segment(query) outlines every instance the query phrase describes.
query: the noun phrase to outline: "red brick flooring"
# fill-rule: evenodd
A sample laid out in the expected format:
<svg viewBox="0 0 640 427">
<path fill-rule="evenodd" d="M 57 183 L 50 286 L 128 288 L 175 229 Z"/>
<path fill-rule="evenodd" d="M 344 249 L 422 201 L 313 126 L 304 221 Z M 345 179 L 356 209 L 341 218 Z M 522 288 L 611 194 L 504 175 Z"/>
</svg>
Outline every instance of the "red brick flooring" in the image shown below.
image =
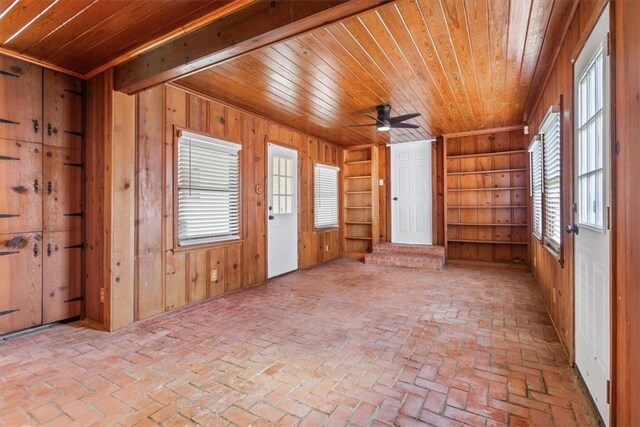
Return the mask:
<svg viewBox="0 0 640 427">
<path fill-rule="evenodd" d="M 0 344 L 1 424 L 9 426 L 26 424 L 71 425 L 247 425 L 320 426 L 362 425 L 525 426 L 591 426 L 596 422 L 570 369 L 531 276 L 521 272 L 449 268 L 440 273 L 366 265 L 350 260 L 340 260 L 312 270 L 294 273 L 253 289 L 164 314 L 111 334 L 94 330 L 80 322 L 20 337 Z"/>
</svg>

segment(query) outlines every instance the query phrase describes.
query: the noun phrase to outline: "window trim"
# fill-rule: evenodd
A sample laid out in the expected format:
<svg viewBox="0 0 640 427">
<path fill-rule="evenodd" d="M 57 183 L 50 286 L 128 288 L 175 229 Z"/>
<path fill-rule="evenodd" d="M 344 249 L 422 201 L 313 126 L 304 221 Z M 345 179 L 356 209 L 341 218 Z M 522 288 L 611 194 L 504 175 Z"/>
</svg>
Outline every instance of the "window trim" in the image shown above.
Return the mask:
<svg viewBox="0 0 640 427">
<path fill-rule="evenodd" d="M 544 173 L 543 150 L 542 138 L 540 134 L 536 134 L 528 146 L 529 162 L 529 169 L 530 191 L 532 220 L 531 229 L 531 235 L 541 243 L 543 239 L 544 227 L 544 196 L 543 198 L 544 190 Z M 533 157 L 536 146 L 539 151 L 540 161 L 540 233 L 536 234 L 534 218 L 535 217 L 534 194 L 534 182 L 533 178 L 534 174 L 533 165 Z"/>
<path fill-rule="evenodd" d="M 173 168 L 171 176 L 172 181 L 170 188 L 173 193 L 171 197 L 173 204 L 172 208 L 173 220 L 173 225 L 172 248 L 168 248 L 175 253 L 188 252 L 210 248 L 240 244 L 244 241 L 243 237 L 243 176 L 242 143 L 222 139 L 212 134 L 200 131 L 196 131 L 186 128 L 174 125 L 173 128 Z M 238 180 L 239 184 L 238 193 L 238 209 L 239 213 L 238 236 L 184 244 L 180 245 L 179 236 L 178 201 L 178 140 L 181 136 L 183 132 L 185 132 L 209 138 L 230 144 L 239 146 L 238 151 Z M 163 216 L 166 215 L 167 209 L 163 206 Z M 168 187 L 166 181 L 163 186 Z M 164 180 L 168 178 L 166 173 Z"/>
<path fill-rule="evenodd" d="M 341 170 L 339 166 L 318 162 L 314 162 L 313 165 L 313 228 L 315 232 L 324 232 L 334 230 L 339 230 L 341 221 L 341 201 L 340 183 L 341 181 L 340 176 Z M 318 166 L 329 169 L 335 170 L 337 179 L 337 220 L 335 226 L 317 227 L 315 219 L 315 201 L 316 197 L 315 190 L 316 176 L 315 172 L 316 170 L 316 166 Z"/>
<path fill-rule="evenodd" d="M 543 176 L 542 187 L 542 214 L 542 237 L 541 242 L 544 248 L 563 266 L 564 262 L 563 255 L 564 245 L 563 222 L 564 209 L 563 208 L 564 198 L 562 193 L 563 185 L 563 128 L 564 130 L 563 122 L 562 95 L 559 102 L 551 106 L 539 124 L 538 135 L 542 136 L 541 140 L 542 144 L 542 172 Z M 559 122 L 559 176 L 559 194 L 560 198 L 559 209 L 559 213 L 560 229 L 558 247 L 557 249 L 548 242 L 545 236 L 547 225 L 546 205 L 544 196 L 545 192 L 545 181 L 544 177 L 545 167 L 545 147 L 544 138 L 541 133 L 542 126 L 551 114 L 557 114 Z"/>
</svg>

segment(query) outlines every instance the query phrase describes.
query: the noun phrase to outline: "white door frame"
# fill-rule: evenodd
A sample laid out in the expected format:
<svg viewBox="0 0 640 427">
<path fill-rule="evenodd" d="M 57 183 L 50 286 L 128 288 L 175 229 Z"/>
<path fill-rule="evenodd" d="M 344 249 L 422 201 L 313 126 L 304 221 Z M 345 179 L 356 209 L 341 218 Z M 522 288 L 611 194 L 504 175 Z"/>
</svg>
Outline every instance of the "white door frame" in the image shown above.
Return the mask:
<svg viewBox="0 0 640 427">
<path fill-rule="evenodd" d="M 574 271 L 574 326 L 575 364 L 583 379 L 606 426 L 610 423 L 611 406 L 608 400 L 611 375 L 611 328 L 612 320 L 611 297 L 611 239 L 609 211 L 611 204 L 611 172 L 612 168 L 611 145 L 611 71 L 607 37 L 610 28 L 609 9 L 607 5 L 574 63 L 573 71 L 574 81 L 573 94 L 574 166 L 573 177 L 575 209 L 573 213 L 573 222 L 578 225 L 573 247 Z M 599 192 L 603 195 L 601 225 L 588 219 L 590 206 L 594 206 L 594 218 L 597 218 L 598 197 L 590 204 L 581 199 L 580 182 L 588 183 L 587 178 L 593 173 L 587 150 L 580 146 L 582 140 L 579 129 L 581 117 L 579 94 L 580 79 L 599 52 L 603 48 L 602 81 L 603 96 L 602 103 L 602 145 L 601 186 L 596 185 L 598 175 L 594 175 L 594 187 L 587 183 L 588 193 Z M 597 130 L 597 123 L 590 120 L 582 125 L 589 130 L 588 123 L 595 123 L 593 127 Z M 595 286 L 605 280 L 604 288 Z M 593 171 L 598 170 L 596 159 Z M 580 153 L 585 152 L 581 161 Z M 587 167 L 582 171 L 581 164 Z M 594 119 L 599 115 L 594 113 Z"/>
<path fill-rule="evenodd" d="M 297 270 L 299 265 L 298 241 L 299 237 L 298 228 L 299 204 L 299 197 L 298 150 L 275 143 L 267 141 L 266 148 L 266 191 L 265 201 L 266 205 L 265 215 L 266 227 L 266 266 L 268 279 Z M 278 213 L 279 207 L 272 206 L 273 188 L 273 155 L 278 155 L 292 160 L 291 182 L 291 199 L 285 202 L 285 208 L 290 201 L 291 213 Z M 277 246 L 274 237 L 274 231 L 275 227 L 281 227 L 288 234 L 288 239 L 281 240 Z M 283 245 L 282 241 L 289 241 L 290 246 Z"/>
<path fill-rule="evenodd" d="M 432 227 L 433 207 L 433 203 L 432 198 L 433 194 L 432 171 L 432 144 L 436 139 L 430 140 L 423 140 L 399 143 L 389 144 L 390 150 L 390 190 L 391 197 L 389 198 L 391 218 L 391 241 L 394 243 L 406 244 L 429 245 L 433 245 L 433 231 Z M 428 169 L 426 186 L 428 191 L 427 199 L 428 205 L 426 216 L 427 231 L 426 235 L 415 239 L 399 238 L 398 222 L 396 221 L 398 214 L 398 208 L 397 204 L 398 190 L 395 185 L 399 182 L 396 169 L 394 167 L 394 147 L 412 145 L 416 146 L 419 144 L 427 144 L 427 165 Z"/>
</svg>

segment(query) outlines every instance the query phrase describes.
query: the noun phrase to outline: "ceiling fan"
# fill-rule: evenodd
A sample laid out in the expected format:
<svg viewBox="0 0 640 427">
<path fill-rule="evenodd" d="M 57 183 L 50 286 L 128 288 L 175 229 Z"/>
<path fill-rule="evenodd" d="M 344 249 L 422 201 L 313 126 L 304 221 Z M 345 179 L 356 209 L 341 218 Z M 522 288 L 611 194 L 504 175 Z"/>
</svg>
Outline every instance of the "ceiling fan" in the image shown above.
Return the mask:
<svg viewBox="0 0 640 427">
<path fill-rule="evenodd" d="M 377 132 L 385 132 L 395 128 L 401 128 L 416 129 L 420 127 L 418 124 L 402 123 L 405 121 L 422 115 L 419 113 L 412 113 L 394 117 L 390 117 L 391 106 L 387 104 L 376 106 L 377 114 L 377 118 L 364 112 L 364 115 L 376 121 L 375 123 L 362 125 L 356 125 L 350 127 L 361 127 L 376 126 Z"/>
</svg>

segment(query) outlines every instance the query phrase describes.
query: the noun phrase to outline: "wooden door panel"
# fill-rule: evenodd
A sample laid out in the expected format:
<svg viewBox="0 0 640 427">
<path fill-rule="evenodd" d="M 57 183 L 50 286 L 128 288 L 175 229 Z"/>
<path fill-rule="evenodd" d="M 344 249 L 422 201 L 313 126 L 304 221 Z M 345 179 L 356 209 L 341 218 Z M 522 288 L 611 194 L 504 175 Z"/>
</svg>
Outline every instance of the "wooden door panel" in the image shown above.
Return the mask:
<svg viewBox="0 0 640 427">
<path fill-rule="evenodd" d="M 0 139 L 0 234 L 9 233 L 38 231 L 42 229 L 42 145 L 35 143 L 31 143 L 12 140 Z"/>
<path fill-rule="evenodd" d="M 44 107 L 43 142 L 48 145 L 77 149 L 81 149 L 83 138 L 82 111 L 83 100 L 82 83 L 79 79 L 50 70 L 44 70 Z"/>
<path fill-rule="evenodd" d="M 32 142 L 42 142 L 42 68 L 38 66 L 4 55 L 0 55 L 0 138 L 13 139 Z"/>
<path fill-rule="evenodd" d="M 6 234 L 0 235 L 0 334 L 12 332 L 39 325 L 42 321 L 42 235 L 38 233 L 25 233 L 23 234 Z"/>
<path fill-rule="evenodd" d="M 82 198 L 81 187 L 82 175 L 81 152 L 78 150 L 45 146 L 43 160 L 43 227 L 45 231 L 61 231 L 80 230 L 82 218 Z"/>
<path fill-rule="evenodd" d="M 82 299 L 81 280 L 82 238 L 80 230 L 69 232 L 50 232 L 44 233 L 43 246 L 43 323 L 49 323 L 81 315 L 81 303 Z"/>
</svg>

